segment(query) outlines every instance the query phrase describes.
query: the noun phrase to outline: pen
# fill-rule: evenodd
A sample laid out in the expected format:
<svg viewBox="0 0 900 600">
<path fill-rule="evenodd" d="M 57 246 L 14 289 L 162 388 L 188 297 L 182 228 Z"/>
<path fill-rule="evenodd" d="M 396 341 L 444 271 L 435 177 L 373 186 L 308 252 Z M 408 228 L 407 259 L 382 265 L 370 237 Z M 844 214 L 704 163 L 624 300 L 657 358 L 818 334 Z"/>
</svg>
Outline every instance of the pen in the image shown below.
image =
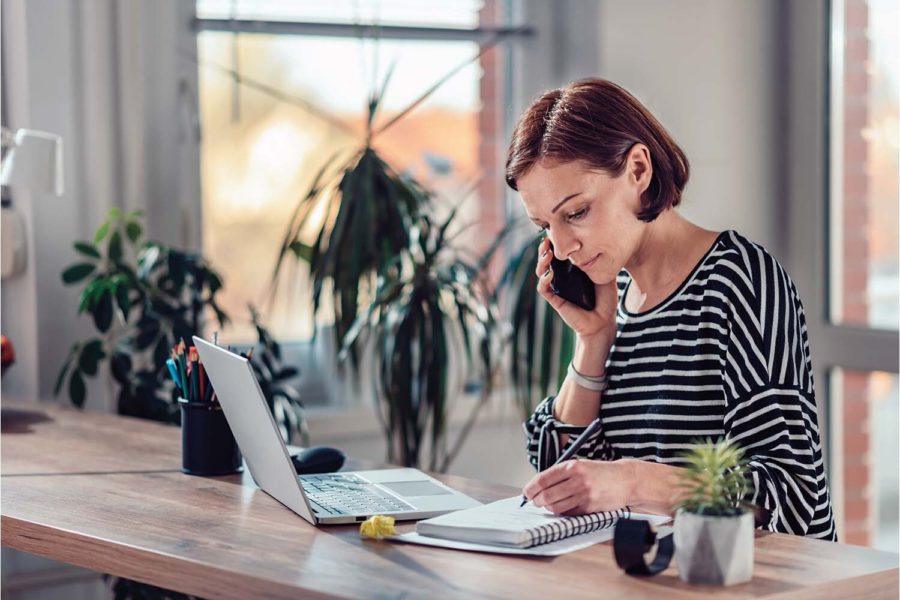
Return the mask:
<svg viewBox="0 0 900 600">
<path fill-rule="evenodd" d="M 599 417 L 591 423 L 585 429 L 569 446 L 565 451 L 557 460 L 554 464 L 555 465 L 573 458 L 575 454 L 587 440 L 591 436 L 599 430 L 602 424 Z M 529 501 L 523 493 L 520 509 Z"/>
</svg>

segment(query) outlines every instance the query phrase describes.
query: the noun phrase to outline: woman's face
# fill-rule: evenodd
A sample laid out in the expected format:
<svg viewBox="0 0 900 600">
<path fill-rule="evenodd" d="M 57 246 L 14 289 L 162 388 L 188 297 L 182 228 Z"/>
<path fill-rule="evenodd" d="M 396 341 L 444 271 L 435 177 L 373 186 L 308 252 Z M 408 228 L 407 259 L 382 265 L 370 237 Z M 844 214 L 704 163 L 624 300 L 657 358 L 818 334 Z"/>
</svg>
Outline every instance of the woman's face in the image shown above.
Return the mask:
<svg viewBox="0 0 900 600">
<path fill-rule="evenodd" d="M 602 285 L 615 280 L 616 276 L 638 249 L 648 225 L 636 217 L 640 209 L 640 197 L 651 181 L 649 155 L 645 163 L 642 156 L 646 149 L 639 145 L 631 150 L 625 170 L 616 178 L 602 171 L 592 170 L 583 162 L 559 162 L 539 161 L 517 183 L 528 217 L 538 226 L 545 230 L 553 245 L 556 258 L 570 261 L 584 271 L 594 283 Z"/>
</svg>

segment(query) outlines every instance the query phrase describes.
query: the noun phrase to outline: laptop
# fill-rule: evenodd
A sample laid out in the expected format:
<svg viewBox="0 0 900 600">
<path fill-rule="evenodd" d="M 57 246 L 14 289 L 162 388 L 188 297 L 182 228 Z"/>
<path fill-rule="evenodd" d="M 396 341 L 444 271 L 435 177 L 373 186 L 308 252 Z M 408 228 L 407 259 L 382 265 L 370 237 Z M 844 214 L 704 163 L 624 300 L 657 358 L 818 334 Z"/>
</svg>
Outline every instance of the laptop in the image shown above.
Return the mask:
<svg viewBox="0 0 900 600">
<path fill-rule="evenodd" d="M 419 470 L 410 468 L 386 469 L 297 476 L 290 455 L 267 404 L 249 360 L 195 336 L 193 340 L 216 393 L 219 402 L 255 482 L 265 492 L 314 525 L 340 524 L 360 522 L 375 514 L 390 515 L 399 520 L 410 520 L 428 518 L 453 511 L 477 506 L 481 503 L 449 487 Z"/>
</svg>

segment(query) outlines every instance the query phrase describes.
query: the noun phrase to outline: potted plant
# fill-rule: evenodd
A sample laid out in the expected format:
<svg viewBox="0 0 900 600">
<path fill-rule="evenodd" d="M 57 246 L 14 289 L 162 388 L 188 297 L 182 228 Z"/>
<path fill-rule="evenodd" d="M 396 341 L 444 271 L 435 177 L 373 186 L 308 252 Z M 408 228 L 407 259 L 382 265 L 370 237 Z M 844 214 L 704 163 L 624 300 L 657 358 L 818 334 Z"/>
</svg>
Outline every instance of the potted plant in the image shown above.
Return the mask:
<svg viewBox="0 0 900 600">
<path fill-rule="evenodd" d="M 741 502 L 748 488 L 746 463 L 741 449 L 729 440 L 713 441 L 707 440 L 696 445 L 683 455 L 686 465 L 681 480 L 683 494 L 677 506 L 674 527 L 676 558 L 680 577 L 684 582 L 720 585 L 730 585 L 748 581 L 753 575 L 754 514 L 751 506 Z"/>
<path fill-rule="evenodd" d="M 219 326 L 227 325 L 229 318 L 216 302 L 216 295 L 223 285 L 221 278 L 201 256 L 144 240 L 140 211 L 125 213 L 113 207 L 90 241 L 75 242 L 74 247 L 79 256 L 78 261 L 65 269 L 61 277 L 66 285 L 83 284 L 78 312 L 90 314 L 99 335 L 73 345 L 58 375 L 54 393 L 59 396 L 68 378 L 67 390 L 72 403 L 82 407 L 86 396 L 86 380 L 97 376 L 101 365 L 107 363 L 113 379 L 118 386 L 117 411 L 122 414 L 178 424 L 180 417 L 173 386 L 165 364 L 171 348 L 180 340 L 190 341 L 191 335 L 201 331 L 207 310 L 216 315 Z M 258 334 L 258 348 L 251 362 L 268 403 L 287 441 L 297 434 L 306 439 L 299 395 L 287 382 L 298 374 L 297 368 L 282 365 L 280 347 L 264 327 L 255 310 L 250 307 L 251 318 Z"/>
<path fill-rule="evenodd" d="M 446 233 L 456 215 L 455 209 L 443 223 L 436 223 L 427 212 L 422 212 L 410 229 L 410 243 L 380 275 L 374 300 L 358 318 L 343 341 L 342 359 L 356 347 L 372 342 L 376 363 L 374 384 L 381 423 L 388 445 L 388 461 L 410 466 L 418 465 L 426 439 L 429 445 L 431 470 L 445 471 L 461 447 L 478 414 L 490 395 L 495 356 L 496 305 L 490 299 L 483 276 L 484 267 L 499 244 L 500 237 L 476 264 L 466 262 L 451 246 Z M 466 381 L 473 378 L 479 381 L 480 395 L 451 448 L 447 443 L 448 400 L 462 393 Z"/>
</svg>

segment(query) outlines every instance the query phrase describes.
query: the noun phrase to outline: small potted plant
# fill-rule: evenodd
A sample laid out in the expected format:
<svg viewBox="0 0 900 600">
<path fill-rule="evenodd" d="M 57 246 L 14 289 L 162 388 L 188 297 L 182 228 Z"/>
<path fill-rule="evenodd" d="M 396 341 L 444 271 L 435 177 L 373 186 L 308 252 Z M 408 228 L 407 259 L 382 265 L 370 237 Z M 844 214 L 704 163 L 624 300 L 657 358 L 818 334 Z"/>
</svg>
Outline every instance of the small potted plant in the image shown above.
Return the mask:
<svg viewBox="0 0 900 600">
<path fill-rule="evenodd" d="M 708 440 L 695 446 L 684 455 L 686 467 L 681 480 L 683 494 L 676 508 L 674 531 L 677 563 L 680 577 L 684 582 L 720 585 L 730 585 L 745 582 L 751 578 L 753 569 L 754 515 L 752 508 L 741 501 L 748 489 L 747 466 L 740 448 L 728 440 L 716 442 Z"/>
</svg>

